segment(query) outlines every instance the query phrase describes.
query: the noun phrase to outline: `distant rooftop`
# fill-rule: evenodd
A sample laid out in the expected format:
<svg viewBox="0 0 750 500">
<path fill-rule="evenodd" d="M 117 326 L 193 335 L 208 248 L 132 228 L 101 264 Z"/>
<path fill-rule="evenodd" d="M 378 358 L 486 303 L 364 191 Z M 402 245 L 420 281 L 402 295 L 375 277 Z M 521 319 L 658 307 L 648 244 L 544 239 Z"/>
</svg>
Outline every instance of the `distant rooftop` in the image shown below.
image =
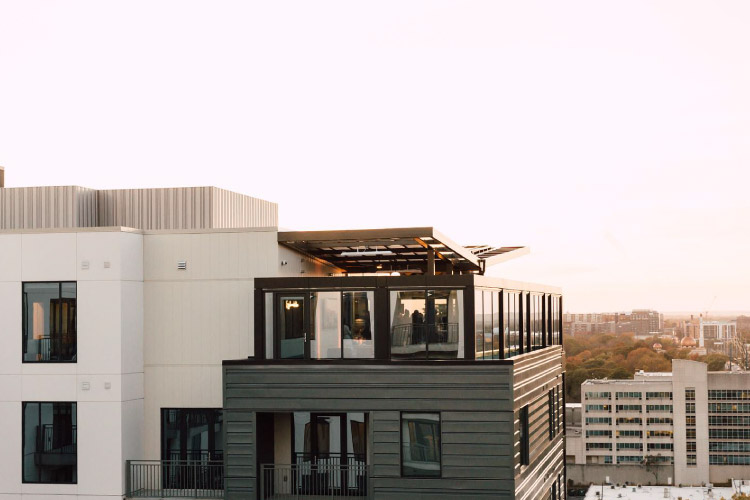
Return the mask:
<svg viewBox="0 0 750 500">
<path fill-rule="evenodd" d="M 596 485 L 591 485 L 586 493 L 585 500 L 662 500 L 666 498 L 674 500 L 681 498 L 685 500 L 720 500 L 723 496 L 724 500 L 730 500 L 735 491 L 733 487 L 689 487 L 655 486 L 624 486 L 616 487 Z M 750 490 L 746 485 L 742 491 Z"/>
</svg>

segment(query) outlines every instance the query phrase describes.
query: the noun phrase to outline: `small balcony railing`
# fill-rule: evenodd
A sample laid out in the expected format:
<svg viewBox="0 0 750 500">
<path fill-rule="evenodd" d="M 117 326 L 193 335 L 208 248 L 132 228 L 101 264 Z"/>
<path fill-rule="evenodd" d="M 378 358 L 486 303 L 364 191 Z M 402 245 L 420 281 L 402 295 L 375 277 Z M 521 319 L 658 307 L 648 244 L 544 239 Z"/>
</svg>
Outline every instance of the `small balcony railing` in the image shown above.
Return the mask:
<svg viewBox="0 0 750 500">
<path fill-rule="evenodd" d="M 130 498 L 168 498 L 172 497 L 193 498 L 220 499 L 224 497 L 224 466 L 223 461 L 213 460 L 131 460 L 126 462 L 126 496 Z"/>
<path fill-rule="evenodd" d="M 329 499 L 358 498 L 368 500 L 373 498 L 369 491 L 369 476 L 370 466 L 362 464 L 348 465 L 335 465 L 310 462 L 297 464 L 271 464 L 261 465 L 260 490 L 262 500 L 276 500 Z"/>
</svg>

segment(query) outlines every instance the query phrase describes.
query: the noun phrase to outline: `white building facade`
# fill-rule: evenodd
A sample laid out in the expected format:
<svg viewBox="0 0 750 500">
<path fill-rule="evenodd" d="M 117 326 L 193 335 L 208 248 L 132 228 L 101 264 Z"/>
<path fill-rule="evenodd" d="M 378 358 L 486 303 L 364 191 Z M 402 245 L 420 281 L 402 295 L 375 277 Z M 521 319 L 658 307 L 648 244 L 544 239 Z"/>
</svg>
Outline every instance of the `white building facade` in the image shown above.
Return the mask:
<svg viewBox="0 0 750 500">
<path fill-rule="evenodd" d="M 276 204 L 213 188 L 96 191 L 78 187 L 0 188 L 0 423 L 0 499 L 113 499 L 125 496 L 129 460 L 222 461 L 222 360 L 253 356 L 253 294 L 255 277 L 327 275 L 335 269 L 279 245 Z"/>
<path fill-rule="evenodd" d="M 671 373 L 636 373 L 634 380 L 587 380 L 582 385 L 582 437 L 586 464 L 649 466 L 672 466 L 674 484 L 697 485 L 708 483 L 721 483 L 746 477 L 750 468 L 750 372 L 708 372 L 706 363 L 674 359 Z"/>
</svg>

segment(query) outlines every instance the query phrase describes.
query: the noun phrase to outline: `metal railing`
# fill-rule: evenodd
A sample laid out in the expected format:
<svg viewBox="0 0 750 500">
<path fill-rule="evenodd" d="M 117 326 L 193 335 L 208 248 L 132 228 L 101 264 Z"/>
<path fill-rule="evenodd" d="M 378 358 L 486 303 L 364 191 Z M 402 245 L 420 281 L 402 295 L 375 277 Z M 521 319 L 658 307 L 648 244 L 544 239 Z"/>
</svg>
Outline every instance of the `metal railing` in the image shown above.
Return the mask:
<svg viewBox="0 0 750 500">
<path fill-rule="evenodd" d="M 370 466 L 362 464 L 352 465 L 311 464 L 271 464 L 261 465 L 260 490 L 262 500 L 284 500 L 301 499 L 312 497 L 323 499 L 361 498 L 369 500 L 373 498 L 370 492 L 369 476 Z"/>
<path fill-rule="evenodd" d="M 327 465 L 365 465 L 366 459 L 364 454 L 360 454 L 348 453 L 345 457 L 340 453 L 318 453 L 314 454 L 310 453 L 293 452 L 292 457 L 292 463 L 296 465 L 307 466 L 312 464 Z"/>
<path fill-rule="evenodd" d="M 164 498 L 171 497 L 220 499 L 224 497 L 224 461 L 138 460 L 128 460 L 126 464 L 126 496 L 130 498 Z"/>
<path fill-rule="evenodd" d="M 436 324 L 418 323 L 396 325 L 392 327 L 392 346 L 404 346 L 428 343 L 440 343 L 457 344 L 459 331 L 457 323 L 440 323 Z"/>
</svg>

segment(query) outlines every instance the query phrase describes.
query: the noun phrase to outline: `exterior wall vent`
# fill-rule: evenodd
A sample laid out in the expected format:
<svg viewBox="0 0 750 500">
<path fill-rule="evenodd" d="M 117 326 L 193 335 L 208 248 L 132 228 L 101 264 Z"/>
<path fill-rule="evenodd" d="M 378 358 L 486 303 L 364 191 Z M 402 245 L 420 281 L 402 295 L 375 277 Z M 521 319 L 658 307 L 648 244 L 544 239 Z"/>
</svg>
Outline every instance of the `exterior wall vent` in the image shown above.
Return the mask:
<svg viewBox="0 0 750 500">
<path fill-rule="evenodd" d="M 81 262 L 81 269 L 84 270 L 88 270 L 90 265 L 90 264 L 88 260 L 85 260 Z"/>
<path fill-rule="evenodd" d="M 180 270 L 186 270 L 187 268 L 187 261 L 178 261 L 177 265 L 177 269 Z"/>
</svg>

